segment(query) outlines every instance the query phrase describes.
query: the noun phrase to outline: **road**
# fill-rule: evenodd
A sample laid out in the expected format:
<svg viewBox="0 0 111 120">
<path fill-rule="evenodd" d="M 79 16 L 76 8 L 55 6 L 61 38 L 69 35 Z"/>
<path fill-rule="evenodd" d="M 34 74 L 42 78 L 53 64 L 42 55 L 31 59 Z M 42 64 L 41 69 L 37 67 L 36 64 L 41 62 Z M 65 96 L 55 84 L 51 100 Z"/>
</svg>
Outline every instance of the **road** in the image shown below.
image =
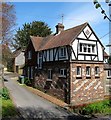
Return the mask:
<svg viewBox="0 0 111 120">
<path fill-rule="evenodd" d="M 29 119 L 31 120 L 35 118 L 35 119 L 40 118 L 43 120 L 50 120 L 54 119 L 59 120 L 59 119 L 66 120 L 86 120 L 88 119 L 81 116 L 77 116 L 77 115 L 70 112 L 61 108 L 58 106 L 40 97 L 34 94 L 27 90 L 24 86 L 20 85 L 15 81 L 10 78 L 14 75 L 12 74 L 13 75 L 9 74 L 7 74 L 3 77 L 8 81 L 5 81 L 5 85 L 9 90 L 14 102 L 17 107 L 17 108 L 19 111 L 23 119 Z"/>
</svg>

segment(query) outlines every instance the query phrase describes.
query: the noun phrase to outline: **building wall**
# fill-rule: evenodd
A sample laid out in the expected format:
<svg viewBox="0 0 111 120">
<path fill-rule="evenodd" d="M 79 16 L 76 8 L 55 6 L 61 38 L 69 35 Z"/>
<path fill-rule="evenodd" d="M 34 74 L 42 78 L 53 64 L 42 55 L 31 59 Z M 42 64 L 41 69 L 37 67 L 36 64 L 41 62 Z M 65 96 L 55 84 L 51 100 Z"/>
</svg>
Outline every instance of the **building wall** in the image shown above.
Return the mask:
<svg viewBox="0 0 111 120">
<path fill-rule="evenodd" d="M 71 91 L 70 95 L 71 93 L 71 104 L 76 105 L 80 104 L 87 103 L 99 100 L 104 98 L 104 73 L 103 64 L 99 64 L 95 63 L 91 64 L 89 63 L 85 64 L 84 62 L 84 64 L 80 63 L 73 63 L 73 61 L 70 65 L 71 82 L 70 87 Z M 82 74 L 81 78 L 77 78 L 76 75 L 76 68 L 77 66 L 81 66 L 82 68 Z M 91 78 L 86 78 L 86 66 L 90 66 L 91 68 Z M 99 66 L 100 68 L 99 77 L 95 77 L 95 75 L 94 70 L 95 66 Z"/>
<path fill-rule="evenodd" d="M 106 70 L 104 70 L 105 76 L 104 74 L 105 87 L 105 95 L 111 95 L 111 76 L 108 76 L 108 69 Z"/>
<path fill-rule="evenodd" d="M 15 59 L 15 66 L 19 66 L 24 65 L 25 61 L 25 59 L 24 52 L 21 52 Z"/>
<path fill-rule="evenodd" d="M 37 65 L 37 52 L 35 52 L 34 48 L 31 42 L 30 41 L 30 45 L 28 46 L 26 51 L 25 52 L 25 65 L 24 69 L 25 73 L 24 73 L 26 77 L 28 77 L 28 66 L 29 68 L 29 74 L 31 73 L 31 69 L 30 71 L 31 67 L 33 67 L 33 72 L 34 70 Z M 31 51 L 31 59 L 28 59 L 28 52 Z M 31 75 L 29 75 L 30 78 Z"/>
<path fill-rule="evenodd" d="M 69 73 L 70 73 L 69 70 L 69 63 L 67 62 L 60 61 L 58 62 L 49 62 L 43 63 L 43 67 L 42 70 L 36 71 L 35 78 L 35 83 L 34 87 L 35 87 L 41 90 L 46 92 L 47 93 L 52 95 L 66 102 L 67 103 L 69 103 L 70 94 L 70 90 L 69 87 L 70 89 L 69 81 L 70 83 L 69 76 L 70 76 Z M 58 71 L 63 68 L 67 69 L 67 73 L 66 77 L 62 77 L 60 76 L 60 72 Z M 48 75 L 47 73 L 48 69 L 52 69 L 52 80 L 48 80 Z"/>
</svg>

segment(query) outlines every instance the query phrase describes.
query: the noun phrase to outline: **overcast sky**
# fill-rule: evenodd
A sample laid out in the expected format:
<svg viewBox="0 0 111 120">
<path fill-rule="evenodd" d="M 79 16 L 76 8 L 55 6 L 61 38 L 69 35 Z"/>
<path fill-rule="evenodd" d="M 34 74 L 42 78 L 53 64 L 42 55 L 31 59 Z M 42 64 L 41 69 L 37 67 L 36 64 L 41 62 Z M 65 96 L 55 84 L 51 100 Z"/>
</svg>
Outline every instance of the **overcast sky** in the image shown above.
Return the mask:
<svg viewBox="0 0 111 120">
<path fill-rule="evenodd" d="M 13 2 L 13 3 L 15 6 L 16 15 L 17 19 L 17 27 L 15 28 L 22 27 L 22 26 L 24 23 L 28 23 L 36 20 L 37 21 L 42 21 L 48 24 L 51 29 L 52 29 L 53 33 L 55 32 L 55 27 L 57 24 L 62 22 L 62 13 L 63 15 L 63 23 L 66 29 L 73 27 L 77 25 L 82 24 L 85 22 L 87 22 L 90 24 L 94 31 L 97 35 L 100 38 L 109 32 L 109 22 L 106 18 L 106 20 L 103 19 L 103 16 L 100 9 L 96 9 L 93 3 L 91 2 L 53 2 L 15 2 L 17 3 Z M 104 45 L 104 46 L 108 44 L 109 42 L 109 35 L 107 35 L 101 39 L 101 41 Z M 102 7 L 106 10 L 107 14 L 109 14 L 109 8 L 106 3 L 101 3 Z M 106 48 L 107 53 L 108 52 L 108 48 Z"/>
</svg>

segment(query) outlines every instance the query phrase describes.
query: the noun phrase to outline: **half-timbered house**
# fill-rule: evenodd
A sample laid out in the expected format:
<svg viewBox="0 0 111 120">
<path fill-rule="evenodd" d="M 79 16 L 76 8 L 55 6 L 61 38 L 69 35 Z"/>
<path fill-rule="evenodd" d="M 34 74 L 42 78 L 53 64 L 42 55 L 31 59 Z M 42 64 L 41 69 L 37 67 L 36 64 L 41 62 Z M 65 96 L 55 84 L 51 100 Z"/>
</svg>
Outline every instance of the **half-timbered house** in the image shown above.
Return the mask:
<svg viewBox="0 0 111 120">
<path fill-rule="evenodd" d="M 32 80 L 32 82 L 33 86 L 58 98 L 61 99 L 67 103 L 73 104 L 76 105 L 78 104 L 90 102 L 98 100 L 103 99 L 104 95 L 104 56 L 103 58 L 104 51 L 104 47 L 88 23 L 85 23 L 69 29 L 65 30 L 63 25 L 59 23 L 56 27 L 56 34 L 45 37 L 37 37 L 31 36 L 31 39 L 25 53 L 26 61 L 25 60 L 26 77 L 27 77 Z"/>
</svg>

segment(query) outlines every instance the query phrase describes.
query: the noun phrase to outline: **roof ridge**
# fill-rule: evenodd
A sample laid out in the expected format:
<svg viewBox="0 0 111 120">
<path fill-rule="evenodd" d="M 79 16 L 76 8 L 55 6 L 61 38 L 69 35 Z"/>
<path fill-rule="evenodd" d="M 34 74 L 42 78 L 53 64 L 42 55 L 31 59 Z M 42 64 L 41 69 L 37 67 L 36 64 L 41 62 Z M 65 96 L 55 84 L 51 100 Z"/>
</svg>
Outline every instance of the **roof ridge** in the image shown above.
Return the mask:
<svg viewBox="0 0 111 120">
<path fill-rule="evenodd" d="M 88 23 L 89 22 L 85 22 L 85 23 L 75 26 L 71 28 L 69 28 L 63 31 L 60 32 L 62 32 L 70 30 L 80 26 L 87 25 Z"/>
</svg>

